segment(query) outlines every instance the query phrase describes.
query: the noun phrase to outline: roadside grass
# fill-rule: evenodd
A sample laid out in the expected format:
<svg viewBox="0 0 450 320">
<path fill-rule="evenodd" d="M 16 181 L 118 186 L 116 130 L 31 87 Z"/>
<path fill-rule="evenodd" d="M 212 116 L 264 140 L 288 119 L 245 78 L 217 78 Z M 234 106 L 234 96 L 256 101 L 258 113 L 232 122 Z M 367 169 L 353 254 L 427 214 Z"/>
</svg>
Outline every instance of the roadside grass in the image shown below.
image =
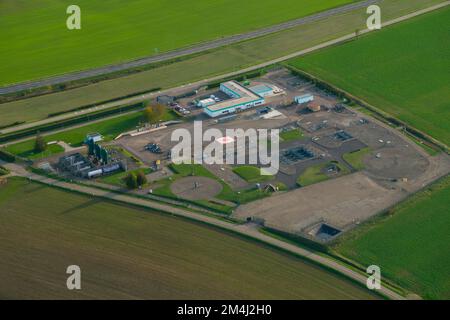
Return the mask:
<svg viewBox="0 0 450 320">
<path fill-rule="evenodd" d="M 336 245 L 334 249 L 341 254 L 366 266 L 374 264 L 379 265 L 384 276 L 426 299 L 450 299 L 450 293 L 449 267 L 450 263 L 450 234 L 447 229 L 450 224 L 449 206 L 450 202 L 450 177 L 447 177 L 392 209 L 388 214 L 373 220 L 361 226 L 342 238 Z"/>
<path fill-rule="evenodd" d="M 448 6 L 439 10 L 361 37 L 356 41 L 351 41 L 341 45 L 325 49 L 307 56 L 292 60 L 290 64 L 299 69 L 303 70 L 335 85 L 435 138 L 448 145 L 450 141 L 450 132 L 447 127 L 450 120 L 450 72 L 450 48 L 444 40 L 447 36 L 447 26 L 450 19 L 450 10 Z"/>
<path fill-rule="evenodd" d="M 298 128 L 290 130 L 281 132 L 280 134 L 280 138 L 284 141 L 289 141 L 302 139 L 304 136 L 303 132 L 299 129 Z"/>
<path fill-rule="evenodd" d="M 334 176 L 341 176 L 349 173 L 349 169 L 336 161 L 331 161 L 329 162 L 323 163 L 312 166 L 308 168 L 298 177 L 297 182 L 298 185 L 303 187 L 324 181 L 329 179 L 333 177 L 325 173 L 326 168 L 334 163 L 340 171 Z"/>
<path fill-rule="evenodd" d="M 371 152 L 371 148 L 367 147 L 354 152 L 347 153 L 342 156 L 344 160 L 348 162 L 354 169 L 359 170 L 363 170 L 365 167 L 363 161 L 364 157 Z"/>
<path fill-rule="evenodd" d="M 164 65 L 145 71 L 71 90 L 3 104 L 0 105 L 0 126 L 22 121 L 33 121 L 47 118 L 49 114 L 72 110 L 78 107 L 125 96 L 131 93 L 145 91 L 155 87 L 169 88 L 238 70 L 256 64 L 314 46 L 324 41 L 347 34 L 365 26 L 367 15 L 364 9 L 327 18 L 263 37 L 209 51 L 184 60 Z M 383 19 L 390 19 L 442 2 L 441 0 L 385 0 L 379 4 L 383 13 Z M 22 65 L 21 69 L 26 70 Z"/>
<path fill-rule="evenodd" d="M 261 175 L 261 169 L 255 166 L 245 165 L 234 167 L 232 171 L 248 182 L 254 183 L 257 182 L 261 182 L 268 181 L 273 179 L 273 175 Z"/>
<path fill-rule="evenodd" d="M 34 148 L 35 146 L 35 139 L 26 141 L 16 145 L 12 145 L 4 148 L 9 152 L 20 157 L 27 158 L 31 160 L 34 160 L 51 156 L 51 155 L 64 152 L 64 148 L 60 145 L 56 144 L 47 145 L 47 149 L 42 152 L 35 152 Z"/>
</svg>

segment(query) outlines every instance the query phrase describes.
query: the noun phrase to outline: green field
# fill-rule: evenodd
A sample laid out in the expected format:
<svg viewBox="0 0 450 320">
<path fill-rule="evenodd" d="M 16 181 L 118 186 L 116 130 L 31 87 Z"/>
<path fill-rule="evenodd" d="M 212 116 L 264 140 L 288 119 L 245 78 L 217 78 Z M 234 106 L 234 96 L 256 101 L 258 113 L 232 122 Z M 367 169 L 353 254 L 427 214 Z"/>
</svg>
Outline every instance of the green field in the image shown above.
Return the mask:
<svg viewBox="0 0 450 320">
<path fill-rule="evenodd" d="M 450 18 L 450 7 L 427 14 L 363 37 L 355 41 L 331 48 L 291 61 L 291 65 L 314 75 L 339 87 L 406 122 L 448 145 L 450 141 L 450 131 L 448 127 L 450 120 L 450 64 L 450 47 L 448 39 L 448 22 Z"/>
<path fill-rule="evenodd" d="M 404 203 L 399 205 L 389 216 L 375 221 L 359 228 L 344 238 L 341 243 L 337 245 L 336 250 L 346 256 L 367 266 L 373 264 L 380 266 L 382 272 L 387 278 L 416 293 L 427 299 L 450 299 L 450 235 L 449 231 L 450 219 L 449 209 L 450 203 L 450 177 L 442 182 L 435 185 Z"/>
<path fill-rule="evenodd" d="M 80 0 L 75 3 L 81 8 L 82 29 L 69 31 L 66 27 L 66 9 L 72 2 L 57 0 L 42 0 L 37 3 L 25 0 L 2 0 L 0 4 L 0 27 L 3 39 L 9 39 L 8 45 L 3 47 L 0 53 L 0 85 L 22 81 L 139 58 L 205 41 L 252 30 L 297 18 L 355 1 L 351 0 L 285 0 L 282 6 L 277 0 L 248 0 L 244 2 L 236 0 L 219 1 L 199 0 L 194 1 L 172 0 L 170 2 L 158 0 L 129 0 L 125 3 L 119 0 L 104 1 Z"/>
<path fill-rule="evenodd" d="M 347 34 L 365 25 L 367 16 L 365 8 L 344 14 L 334 16 L 263 37 L 209 51 L 188 59 L 112 80 L 99 82 L 91 85 L 56 93 L 8 103 L 0 104 L 0 126 L 9 125 L 18 121 L 32 121 L 46 118 L 49 114 L 71 110 L 86 105 L 108 100 L 158 87 L 167 88 L 189 83 L 209 77 L 234 71 L 316 45 L 324 41 Z M 383 19 L 390 19 L 442 2 L 442 0 L 385 0 L 379 4 L 383 12 Z"/>
<path fill-rule="evenodd" d="M 0 265 L 0 299 L 90 299 L 94 298 L 113 299 L 318 299 L 367 299 L 374 298 L 369 292 L 335 275 L 294 257 L 274 250 L 255 242 L 243 239 L 202 225 L 165 215 L 121 205 L 71 193 L 18 179 L 10 179 L 7 186 L 0 186 L 0 217 L 2 224 L 0 231 L 0 254 L 2 261 Z M 66 287 L 66 267 L 73 264 L 80 265 L 82 290 L 69 291 Z"/>
</svg>

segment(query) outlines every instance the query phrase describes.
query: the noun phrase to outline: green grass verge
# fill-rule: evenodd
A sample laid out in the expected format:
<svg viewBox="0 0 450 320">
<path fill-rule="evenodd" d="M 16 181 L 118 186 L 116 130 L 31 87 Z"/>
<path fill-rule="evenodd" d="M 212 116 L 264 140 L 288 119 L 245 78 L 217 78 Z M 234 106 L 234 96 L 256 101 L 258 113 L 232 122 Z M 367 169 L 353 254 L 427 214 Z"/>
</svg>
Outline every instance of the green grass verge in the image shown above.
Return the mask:
<svg viewBox="0 0 450 320">
<path fill-rule="evenodd" d="M 450 48 L 444 40 L 447 36 L 447 25 L 450 18 L 450 7 L 442 9 L 384 29 L 378 32 L 364 36 L 357 40 L 327 49 L 298 59 L 292 60 L 291 64 L 295 67 L 317 76 L 322 79 L 331 83 L 360 98 L 448 145 L 450 141 L 450 132 L 447 127 L 450 120 L 450 72 Z"/>
<path fill-rule="evenodd" d="M 284 141 L 289 141 L 302 139 L 304 136 L 303 132 L 299 129 L 291 129 L 293 130 L 284 131 L 279 134 L 280 138 Z"/>
<path fill-rule="evenodd" d="M 367 147 L 354 152 L 347 153 L 342 156 L 344 160 L 350 164 L 354 169 L 359 170 L 363 170 L 365 166 L 364 165 L 363 160 L 365 156 L 371 152 L 370 148 Z"/>
<path fill-rule="evenodd" d="M 390 214 L 377 219 L 362 226 L 341 239 L 335 248 L 341 254 L 366 266 L 373 264 L 379 265 L 385 277 L 412 291 L 427 299 L 450 299 L 450 285 L 448 267 L 450 263 L 449 249 L 450 235 L 447 228 L 450 224 L 450 216 L 448 211 L 450 195 L 450 178 L 448 177 L 442 181 L 428 188 L 391 210 Z"/>
<path fill-rule="evenodd" d="M 235 173 L 248 182 L 254 183 L 257 182 L 261 182 L 268 181 L 273 179 L 273 175 L 261 175 L 261 169 L 255 166 L 245 165 L 244 165 L 233 168 L 233 172 Z"/>
<path fill-rule="evenodd" d="M 349 170 L 343 165 L 335 161 L 330 161 L 332 162 L 323 163 L 312 166 L 308 168 L 299 176 L 297 180 L 297 184 L 304 187 L 313 184 L 321 182 L 329 179 L 333 176 L 328 175 L 325 171 L 327 167 L 333 163 L 338 167 L 339 171 L 336 176 L 341 176 L 349 173 Z"/>
<path fill-rule="evenodd" d="M 34 160 L 47 157 L 55 154 L 64 152 L 64 148 L 58 144 L 54 144 L 48 145 L 45 151 L 40 152 L 36 152 L 34 149 L 35 140 L 32 140 L 20 145 L 8 147 L 7 146 L 6 150 L 20 157 L 29 159 Z M 49 141 L 51 140 L 46 140 Z"/>
<path fill-rule="evenodd" d="M 64 141 L 73 147 L 77 147 L 82 145 L 87 133 L 98 132 L 103 135 L 105 141 L 109 141 L 115 138 L 121 133 L 135 129 L 139 125 L 144 122 L 143 116 L 141 112 L 133 112 L 125 115 L 114 117 L 110 119 L 100 121 L 83 126 L 52 134 L 50 134 L 44 137 L 46 142 L 55 141 Z M 62 152 L 63 148 L 58 145 L 51 145 L 44 153 L 38 154 L 34 154 L 34 139 L 30 139 L 19 143 L 9 145 L 4 149 L 13 154 L 32 159 L 43 157 Z M 172 120 L 177 118 L 175 114 L 170 110 L 167 110 L 163 120 L 164 121 Z"/>
</svg>

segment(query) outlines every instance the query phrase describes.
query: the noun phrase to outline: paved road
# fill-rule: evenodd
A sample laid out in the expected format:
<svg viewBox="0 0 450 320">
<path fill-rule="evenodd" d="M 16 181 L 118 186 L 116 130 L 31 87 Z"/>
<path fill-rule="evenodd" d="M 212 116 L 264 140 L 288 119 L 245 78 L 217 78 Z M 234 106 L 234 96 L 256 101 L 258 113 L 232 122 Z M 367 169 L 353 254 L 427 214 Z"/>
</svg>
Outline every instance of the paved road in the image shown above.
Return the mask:
<svg viewBox="0 0 450 320">
<path fill-rule="evenodd" d="M 161 94 L 176 94 L 195 89 L 203 85 L 214 81 L 244 73 L 253 71 L 278 63 L 328 47 L 344 42 L 356 37 L 355 32 L 347 35 L 331 40 L 303 50 L 298 51 L 288 55 L 236 71 L 195 82 L 175 88 L 171 88 L 163 91 L 140 95 L 97 106 L 93 108 L 76 112 L 71 112 L 37 121 L 2 129 L 0 134 L 5 134 L 30 128 L 36 126 L 64 120 L 74 117 L 83 113 L 87 113 L 104 110 L 122 105 L 130 104 L 147 100 Z M 430 7 L 383 23 L 383 27 L 391 25 L 443 7 L 449 5 L 450 1 L 447 1 Z M 362 34 L 370 32 L 369 30 L 363 30 L 359 32 Z"/>
<path fill-rule="evenodd" d="M 92 196 L 113 200 L 129 204 L 137 205 L 151 209 L 156 210 L 202 222 L 252 238 L 281 249 L 308 259 L 321 265 L 336 271 L 345 276 L 365 286 L 367 277 L 342 265 L 327 257 L 316 254 L 311 251 L 299 247 L 282 241 L 259 232 L 258 228 L 247 225 L 238 225 L 200 214 L 154 201 L 137 198 L 123 194 L 120 194 L 87 186 L 64 182 L 31 173 L 25 170 L 22 166 L 15 164 L 2 164 L 16 175 L 25 177 L 31 180 Z M 383 286 L 378 292 L 390 299 L 397 300 L 403 300 L 406 298 Z"/>
<path fill-rule="evenodd" d="M 312 15 L 254 31 L 222 38 L 182 49 L 172 51 L 165 53 L 128 62 L 77 72 L 29 82 L 21 83 L 0 88 L 0 94 L 5 94 L 57 84 L 116 72 L 153 63 L 172 59 L 187 55 L 193 54 L 231 44 L 255 38 L 287 29 L 325 18 L 334 15 L 354 10 L 360 8 L 366 7 L 382 0 L 367 0 L 335 8 Z"/>
</svg>

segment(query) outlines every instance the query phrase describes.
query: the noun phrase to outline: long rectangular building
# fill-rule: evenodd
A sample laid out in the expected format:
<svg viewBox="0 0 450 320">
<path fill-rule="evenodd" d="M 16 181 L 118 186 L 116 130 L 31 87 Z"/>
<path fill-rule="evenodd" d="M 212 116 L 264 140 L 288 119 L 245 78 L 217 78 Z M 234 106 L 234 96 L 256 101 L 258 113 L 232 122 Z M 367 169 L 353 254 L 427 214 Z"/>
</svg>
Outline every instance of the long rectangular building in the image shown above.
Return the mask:
<svg viewBox="0 0 450 320">
<path fill-rule="evenodd" d="M 256 106 L 264 104 L 265 101 L 263 97 L 244 87 L 235 81 L 228 81 L 220 85 L 220 90 L 233 98 L 205 107 L 203 111 L 211 117 L 216 117 L 240 111 Z"/>
</svg>

